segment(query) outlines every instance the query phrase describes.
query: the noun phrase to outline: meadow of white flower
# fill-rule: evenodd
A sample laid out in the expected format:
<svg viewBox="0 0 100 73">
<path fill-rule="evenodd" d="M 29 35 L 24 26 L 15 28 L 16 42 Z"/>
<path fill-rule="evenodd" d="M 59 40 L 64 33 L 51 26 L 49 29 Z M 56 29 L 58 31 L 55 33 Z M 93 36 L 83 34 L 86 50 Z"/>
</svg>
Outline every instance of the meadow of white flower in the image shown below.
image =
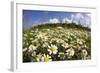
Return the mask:
<svg viewBox="0 0 100 73">
<path fill-rule="evenodd" d="M 64 23 L 66 24 L 59 24 L 55 23 L 57 24 L 45 24 L 41 25 L 33 26 L 29 29 L 27 29 L 23 30 L 23 53 L 22 51 L 23 55 L 23 62 L 45 62 L 54 61 L 75 60 L 87 60 L 91 59 L 91 29 L 86 27 L 78 26 L 80 25 L 75 25 L 74 23 L 68 24 Z"/>
</svg>

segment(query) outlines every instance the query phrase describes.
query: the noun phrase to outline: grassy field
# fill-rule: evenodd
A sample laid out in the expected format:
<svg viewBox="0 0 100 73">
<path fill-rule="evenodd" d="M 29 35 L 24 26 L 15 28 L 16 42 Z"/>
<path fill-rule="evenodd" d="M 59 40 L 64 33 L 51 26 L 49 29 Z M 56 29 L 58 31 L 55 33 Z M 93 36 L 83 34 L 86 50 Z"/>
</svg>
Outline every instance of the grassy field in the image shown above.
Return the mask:
<svg viewBox="0 0 100 73">
<path fill-rule="evenodd" d="M 58 23 L 54 24 L 43 24 L 31 27 L 30 29 L 23 29 L 23 53 L 22 51 L 23 55 L 23 62 L 45 62 L 54 61 L 75 60 L 87 60 L 91 59 L 91 29 L 87 27 L 82 27 L 81 25 L 77 25 L 73 23 L 69 24 L 65 23 Z"/>
</svg>

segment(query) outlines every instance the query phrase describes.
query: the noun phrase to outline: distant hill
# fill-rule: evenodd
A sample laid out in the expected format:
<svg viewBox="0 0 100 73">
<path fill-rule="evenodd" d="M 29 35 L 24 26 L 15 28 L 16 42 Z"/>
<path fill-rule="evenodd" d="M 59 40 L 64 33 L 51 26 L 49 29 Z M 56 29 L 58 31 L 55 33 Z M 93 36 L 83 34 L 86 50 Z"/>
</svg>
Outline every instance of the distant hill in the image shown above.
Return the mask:
<svg viewBox="0 0 100 73">
<path fill-rule="evenodd" d="M 50 60 L 55 61 L 72 60 L 86 60 L 91 59 L 91 29 L 87 27 L 83 27 L 83 26 L 79 24 L 79 25 L 74 24 L 76 23 L 68 23 L 70 24 L 64 23 L 57 23 L 53 24 L 52 22 L 52 24 L 48 23 L 49 24 L 43 24 L 35 26 L 30 27 L 32 28 L 24 29 L 23 34 L 23 62 L 40 62 L 40 61 L 44 62 L 48 62 L 50 57 Z M 43 59 L 44 58 L 46 59 Z"/>
<path fill-rule="evenodd" d="M 59 26 L 71 28 L 77 28 L 86 30 L 91 31 L 91 28 L 82 26 L 81 24 L 69 23 L 48 23 L 44 24 L 38 24 L 33 26 L 29 28 L 27 28 L 24 30 L 29 29 L 34 27 L 35 28 L 39 27 L 37 28 L 48 27 L 55 27 Z"/>
</svg>

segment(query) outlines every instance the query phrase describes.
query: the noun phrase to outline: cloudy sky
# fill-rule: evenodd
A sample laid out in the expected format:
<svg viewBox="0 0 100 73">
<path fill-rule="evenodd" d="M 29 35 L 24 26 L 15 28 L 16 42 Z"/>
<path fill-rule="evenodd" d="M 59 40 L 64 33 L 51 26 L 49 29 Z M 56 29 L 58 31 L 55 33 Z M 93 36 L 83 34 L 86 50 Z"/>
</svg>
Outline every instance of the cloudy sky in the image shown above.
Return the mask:
<svg viewBox="0 0 100 73">
<path fill-rule="evenodd" d="M 23 24 L 24 28 L 31 27 L 33 25 L 41 24 L 46 23 L 70 23 L 75 22 L 73 23 L 79 24 L 79 23 L 84 26 L 88 27 L 92 27 L 90 26 L 91 24 L 91 14 L 90 13 L 78 12 L 60 12 L 56 11 L 58 12 L 54 11 L 44 11 L 30 10 L 23 10 Z"/>
</svg>

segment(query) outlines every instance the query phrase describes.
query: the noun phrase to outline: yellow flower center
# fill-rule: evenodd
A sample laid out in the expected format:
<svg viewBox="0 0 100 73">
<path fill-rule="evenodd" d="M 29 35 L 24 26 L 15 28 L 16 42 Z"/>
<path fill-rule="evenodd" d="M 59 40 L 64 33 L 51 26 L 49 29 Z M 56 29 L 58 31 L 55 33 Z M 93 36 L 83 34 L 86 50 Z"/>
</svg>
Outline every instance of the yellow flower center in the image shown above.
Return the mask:
<svg viewBox="0 0 100 73">
<path fill-rule="evenodd" d="M 68 46 L 68 44 L 66 43 L 64 43 L 64 46 Z"/>
<path fill-rule="evenodd" d="M 69 50 L 69 54 L 71 57 L 72 53 L 72 48 L 70 48 Z"/>
<path fill-rule="evenodd" d="M 44 59 L 45 62 L 48 62 L 49 60 L 48 56 L 47 58 L 46 56 Z"/>
<path fill-rule="evenodd" d="M 55 51 L 55 48 L 50 48 L 50 49 L 52 52 Z"/>
</svg>

